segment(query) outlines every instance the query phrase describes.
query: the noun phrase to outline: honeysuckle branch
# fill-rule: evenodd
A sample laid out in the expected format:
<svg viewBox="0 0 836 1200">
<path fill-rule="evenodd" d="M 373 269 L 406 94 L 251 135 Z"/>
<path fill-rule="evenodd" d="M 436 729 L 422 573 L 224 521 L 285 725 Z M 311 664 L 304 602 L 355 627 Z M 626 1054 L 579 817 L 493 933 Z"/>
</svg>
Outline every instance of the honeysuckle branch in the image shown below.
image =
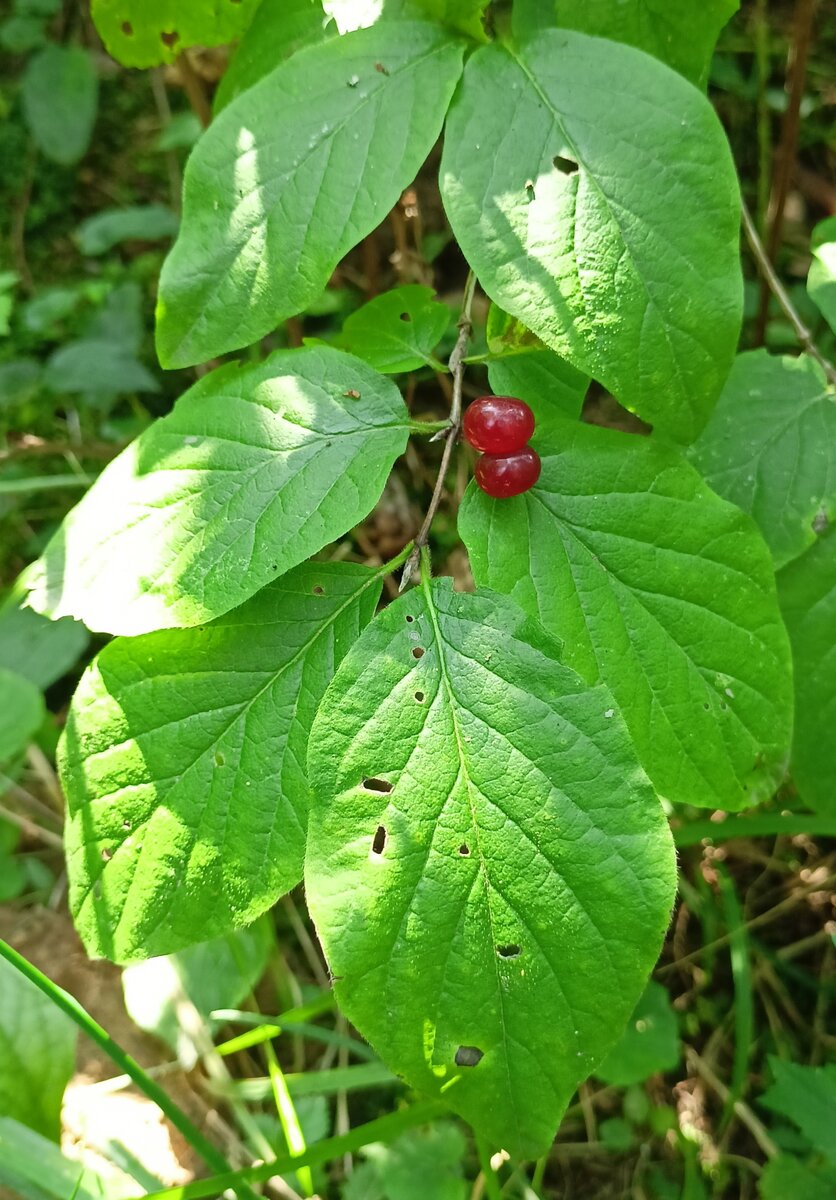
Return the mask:
<svg viewBox="0 0 836 1200">
<path fill-rule="evenodd" d="M 743 201 L 742 206 L 742 217 L 743 227 L 751 250 L 766 284 L 775 297 L 793 328 L 795 335 L 807 354 L 821 366 L 830 384 L 836 386 L 836 368 L 820 351 L 814 341 L 811 333 L 796 310 L 788 293 L 775 271 L 759 236 L 749 209 Z"/>
<path fill-rule="evenodd" d="M 470 271 L 465 283 L 461 313 L 458 322 L 458 338 L 449 359 L 448 366 L 452 380 L 452 396 L 449 422 L 430 440 L 445 439 L 445 445 L 432 497 L 425 517 L 403 571 L 400 586 L 401 592 L 407 587 L 419 562 L 422 548 L 427 545 L 431 527 L 442 498 L 445 479 L 461 429 L 462 415 L 462 390 L 465 367 L 464 360 L 467 348 L 472 332 L 472 307 L 476 282 L 474 273 Z"/>
</svg>

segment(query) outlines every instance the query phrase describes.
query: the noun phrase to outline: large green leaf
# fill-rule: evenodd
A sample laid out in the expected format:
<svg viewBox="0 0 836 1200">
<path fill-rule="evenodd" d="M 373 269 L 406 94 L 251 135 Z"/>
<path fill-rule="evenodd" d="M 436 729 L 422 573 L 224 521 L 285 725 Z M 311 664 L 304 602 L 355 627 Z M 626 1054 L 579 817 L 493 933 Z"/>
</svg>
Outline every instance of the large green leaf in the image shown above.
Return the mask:
<svg viewBox="0 0 836 1200">
<path fill-rule="evenodd" d="M 763 349 L 739 355 L 708 425 L 690 451 L 689 456 L 714 490 L 753 516 L 771 550 L 776 569 L 786 564 L 815 542 L 818 529 L 836 517 L 836 391 L 829 389 L 822 369 L 810 357 L 772 357 Z"/>
<path fill-rule="evenodd" d="M 261 0 L 254 17 L 233 56 L 215 93 L 213 104 L 215 115 L 240 94 L 253 86 L 301 47 L 322 41 L 327 36 L 325 26 L 326 19 L 320 0 Z"/>
<path fill-rule="evenodd" d="M 0 609 L 0 666 L 23 676 L 39 688 L 46 688 L 67 672 L 78 660 L 89 642 L 88 633 L 82 625 L 70 619 L 51 621 L 30 609 L 11 604 Z"/>
<path fill-rule="evenodd" d="M 644 768 L 666 799 L 734 811 L 770 796 L 784 775 L 789 750 L 792 702 L 790 652 L 778 607 L 770 556 L 751 519 L 715 495 L 676 451 L 641 437 L 564 421 L 532 441 L 543 457 L 542 475 L 536 487 L 520 497 L 495 502 L 471 484 L 459 515 L 459 529 L 469 551 L 476 581 L 507 593 L 566 642 L 566 661 L 591 683 L 601 678 L 610 688 L 631 733 Z"/>
<path fill-rule="evenodd" d="M 439 370 L 443 366 L 431 355 L 452 320 L 449 308 L 435 300 L 433 289 L 419 285 L 407 285 L 378 295 L 346 319 L 339 342 L 341 346 L 383 373 L 402 373 L 429 365 Z"/>
<path fill-rule="evenodd" d="M 29 575 L 32 607 L 51 616 L 75 615 L 92 629 L 130 635 L 178 625 L 194 625 L 230 610 L 361 520 L 377 502 L 395 459 L 404 449 L 410 423 L 398 388 L 354 358 L 328 347 L 276 352 L 263 362 L 244 367 L 232 364 L 208 374 L 178 402 L 172 414 L 155 423 L 110 465 L 67 519 Z"/>
<path fill-rule="evenodd" d="M 10 1117 L 54 1140 L 59 1138 L 61 1106 L 64 1090 L 75 1068 L 76 1028 L 63 1013 L 8 962 L 0 958 L 0 1117 Z"/>
<path fill-rule="evenodd" d="M 696 84 L 706 84 L 711 59 L 720 31 L 739 8 L 739 0 L 703 0 L 698 4 L 683 0 L 546 0 L 514 0 L 513 25 L 517 36 L 524 37 L 540 31 L 549 26 L 558 26 L 632 45 L 654 56 L 680 72 Z"/>
<path fill-rule="evenodd" d="M 44 719 L 45 707 L 41 692 L 29 679 L 4 668 L 0 668 L 0 768 L 24 750 Z"/>
<path fill-rule="evenodd" d="M 197 44 L 211 46 L 234 40 L 244 32 L 257 7 L 260 0 L 92 0 L 91 11 L 97 29 L 109 53 L 126 67 L 146 67 L 173 61 L 187 47 Z"/>
<path fill-rule="evenodd" d="M 254 341 L 319 296 L 339 260 L 383 219 L 424 161 L 438 134 L 461 69 L 463 45 L 444 29 L 423 22 L 385 23 L 302 49 L 223 110 L 196 147 L 186 170 L 182 231 L 161 272 L 157 343 L 161 361 L 168 366 L 187 365 Z"/>
<path fill-rule="evenodd" d="M 833 752 L 833 731 L 836 726 L 836 535 L 831 527 L 807 553 L 784 568 L 778 575 L 778 594 L 791 641 L 795 667 L 795 723 L 792 754 L 792 775 L 805 802 L 816 811 L 836 817 L 836 756 Z"/>
<path fill-rule="evenodd" d="M 829 217 L 820 222 L 812 231 L 811 246 L 813 257 L 808 276 L 807 285 L 809 294 L 834 332 L 836 332 L 836 217 Z"/>
<path fill-rule="evenodd" d="M 305 874 L 309 904 L 335 980 L 340 1007 L 392 1069 L 422 1090 L 439 1093 L 496 1147 L 526 1158 L 545 1152 L 574 1089 L 615 1042 L 641 992 L 667 925 L 676 882 L 670 832 L 605 687 L 588 688 L 557 660 L 557 643 L 507 599 L 490 594 L 456 595 L 448 578 L 423 585 L 383 610 L 345 659 L 319 709 L 309 744 L 309 772 L 314 791 Z"/>
<path fill-rule="evenodd" d="M 98 97 L 98 81 L 89 54 L 79 47 L 50 43 L 30 60 L 23 77 L 22 88 L 23 113 L 36 144 L 47 157 L 62 165 L 72 165 L 85 154 L 89 145 L 96 116 Z"/>
<path fill-rule="evenodd" d="M 151 958 L 127 967 L 121 975 L 126 1010 L 135 1024 L 166 1042 L 177 1054 L 178 1060 L 185 1069 L 191 1069 L 200 1056 L 205 1041 L 211 1038 L 213 1024 L 210 1016 L 214 1010 L 237 1008 L 254 989 L 264 972 L 274 945 L 274 937 L 269 919 L 264 917 L 249 927 L 231 932 L 222 937 L 198 943 L 173 954 Z M 183 1000 L 191 1007 L 187 1019 L 183 1018 Z"/>
<path fill-rule="evenodd" d="M 339 662 L 373 614 L 382 575 L 355 564 L 306 564 L 261 591 L 245 605 L 204 628 L 160 632 L 112 642 L 86 672 L 74 698 L 58 759 L 68 805 L 67 846 L 71 910 L 89 952 L 125 962 L 165 953 L 249 923 L 301 879 L 309 798 L 304 766 L 308 733 L 319 701 Z"/>
<path fill-rule="evenodd" d="M 444 204 L 459 243 L 489 296 L 580 370 L 597 378 L 626 406 L 675 440 L 690 441 L 704 425 L 733 359 L 741 316 L 738 186 L 728 145 L 710 103 L 676 73 L 631 47 L 569 31 L 546 30 L 517 50 L 497 44 L 480 49 L 468 62 L 447 125 L 440 177 Z"/>
</svg>

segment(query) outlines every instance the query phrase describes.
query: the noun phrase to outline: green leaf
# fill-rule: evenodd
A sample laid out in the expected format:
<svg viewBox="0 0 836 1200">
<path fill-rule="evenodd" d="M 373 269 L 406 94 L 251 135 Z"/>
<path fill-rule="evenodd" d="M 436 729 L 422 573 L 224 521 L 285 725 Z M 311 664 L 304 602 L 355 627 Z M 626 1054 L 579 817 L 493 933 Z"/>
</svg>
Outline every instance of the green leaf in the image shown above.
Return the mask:
<svg viewBox="0 0 836 1200">
<path fill-rule="evenodd" d="M 342 1193 L 343 1200 L 372 1200 L 375 1196 L 383 1200 L 464 1200 L 469 1190 L 463 1177 L 463 1160 L 467 1147 L 462 1131 L 450 1121 L 439 1121 L 423 1130 L 410 1130 L 389 1144 L 373 1143 L 364 1147 L 361 1152 L 366 1162 L 356 1169 L 348 1179 Z"/>
<path fill-rule="evenodd" d="M 831 527 L 806 554 L 783 569 L 778 576 L 778 592 L 793 651 L 795 682 L 795 721 L 791 765 L 792 776 L 805 803 L 816 812 L 836 817 L 836 757 L 832 751 L 832 734 L 836 721 L 836 536 Z"/>
<path fill-rule="evenodd" d="M 707 100 L 678 75 L 633 48 L 567 31 L 545 30 L 517 52 L 498 43 L 478 50 L 469 60 L 447 123 L 440 176 L 444 205 L 458 242 L 488 295 L 578 369 L 596 378 L 625 405 L 670 437 L 687 443 L 702 429 L 733 360 L 742 311 L 739 253 L 739 192 L 725 133 Z"/>
<path fill-rule="evenodd" d="M 0 408 L 24 404 L 37 393 L 41 380 L 41 366 L 35 359 L 22 358 L 0 363 Z"/>
<path fill-rule="evenodd" d="M 433 289 L 419 285 L 408 285 L 387 292 L 373 299 L 346 319 L 338 344 L 383 373 L 404 373 L 428 365 L 441 370 L 441 365 L 431 354 L 452 321 L 449 308 L 435 300 Z"/>
<path fill-rule="evenodd" d="M 78 228 L 75 235 L 82 255 L 97 256 L 106 253 L 119 243 L 130 240 L 154 241 L 168 238 L 176 234 L 179 222 L 175 213 L 165 206 L 157 204 L 151 204 L 104 210 L 85 220 Z"/>
<path fill-rule="evenodd" d="M 300 48 L 323 41 L 332 31 L 324 29 L 326 20 L 320 0 L 261 0 L 253 18 L 222 78 L 214 96 L 213 107 L 216 115 L 241 93 L 252 87 Z"/>
<path fill-rule="evenodd" d="M 164 366 L 189 365 L 256 340 L 320 295 L 339 260 L 381 221 L 416 174 L 438 136 L 451 95 L 461 71 L 463 45 L 440 28 L 424 23 L 387 23 L 302 49 L 223 110 L 197 145 L 186 167 L 182 232 L 162 269 L 156 343 Z"/>
<path fill-rule="evenodd" d="M 0 1184 L 10 1188 L 12 1198 L 23 1200 L 121 1200 L 136 1194 L 135 1183 L 108 1164 L 106 1178 L 76 1160 L 64 1156 L 56 1144 L 11 1118 L 0 1117 Z"/>
<path fill-rule="evenodd" d="M 33 608 L 52 616 L 74 615 L 92 629 L 132 635 L 177 625 L 194 625 L 229 611 L 364 518 L 379 498 L 394 461 L 405 448 L 409 425 L 404 403 L 396 386 L 357 360 L 334 349 L 320 347 L 276 352 L 263 362 L 241 367 L 234 363 L 206 375 L 179 400 L 173 412 L 149 428 L 108 467 L 65 522 L 27 578 Z"/>
<path fill-rule="evenodd" d="M 790 741 L 792 700 L 790 652 L 775 593 L 774 577 L 767 549 L 750 519 L 714 494 L 675 450 L 642 437 L 565 421 L 558 435 L 557 422 L 532 442 L 543 458 L 542 475 L 534 489 L 511 500 L 493 501 L 471 484 L 458 517 L 477 582 L 507 593 L 566 643 L 566 662 L 591 683 L 601 679 L 611 689 L 644 766 L 661 795 L 670 800 L 734 811 L 769 797 L 784 776 Z"/>
<path fill-rule="evenodd" d="M 679 1063 L 680 1051 L 677 1020 L 666 989 L 651 980 L 638 1003 L 622 1036 L 603 1062 L 595 1071 L 595 1075 L 608 1084 L 623 1087 L 642 1082 L 657 1072 L 672 1070 Z"/>
<path fill-rule="evenodd" d="M 490 303 L 486 323 L 486 339 L 490 353 L 498 357 L 545 349 L 544 343 L 521 322 L 504 311 L 496 303 Z"/>
<path fill-rule="evenodd" d="M 0 1117 L 9 1117 L 54 1140 L 59 1138 L 61 1105 L 65 1087 L 73 1073 L 75 1061 L 76 1032 L 72 1022 L 13 967 L 3 959 L 0 963 Z"/>
<path fill-rule="evenodd" d="M 23 15 L 13 15 L 0 23 L 0 47 L 12 54 L 24 54 L 45 44 L 47 40 L 44 20 L 38 17 Z"/>
<path fill-rule="evenodd" d="M 527 402 L 534 412 L 541 432 L 555 415 L 579 417 L 589 382 L 588 378 L 551 351 L 540 350 L 499 359 L 488 363 L 489 381 L 495 394 L 515 396 Z"/>
<path fill-rule="evenodd" d="M 816 541 L 817 531 L 836 516 L 836 393 L 829 388 L 822 369 L 810 357 L 772 357 L 763 349 L 739 355 L 709 423 L 689 452 L 690 459 L 716 492 L 753 516 L 771 550 L 776 570 L 801 554 Z"/>
<path fill-rule="evenodd" d="M 51 43 L 29 60 L 22 80 L 22 102 L 24 117 L 38 147 L 48 158 L 62 165 L 70 165 L 82 158 L 88 149 L 96 116 L 98 97 L 98 81 L 89 54 L 79 47 Z"/>
<path fill-rule="evenodd" d="M 401 598 L 379 614 L 343 662 L 319 709 L 309 744 L 309 774 L 314 790 L 305 873 L 307 899 L 331 969 L 340 1008 L 393 1070 L 418 1089 L 439 1094 L 495 1147 L 526 1158 L 545 1152 L 572 1093 L 612 1045 L 641 992 L 667 926 L 675 885 L 674 853 L 666 822 L 604 687 L 589 688 L 558 661 L 556 643 L 507 599 L 489 594 L 457 595 L 443 578 Z"/>
<path fill-rule="evenodd" d="M 767 1162 L 758 1181 L 759 1196 L 764 1200 L 828 1200 L 836 1195 L 836 1168 L 826 1163 L 806 1163 L 784 1154 Z"/>
<path fill-rule="evenodd" d="M 308 802 L 304 765 L 308 733 L 319 701 L 339 661 L 373 614 L 382 574 L 353 564 L 307 563 L 261 591 L 245 605 L 204 628 L 161 632 L 111 643 L 85 673 L 74 699 L 58 756 L 68 805 L 67 847 L 71 910 L 88 951 L 124 962 L 167 953 L 251 922 L 302 877 Z"/>
<path fill-rule="evenodd" d="M 86 628 L 69 618 L 51 622 L 30 608 L 8 606 L 0 609 L 0 666 L 27 679 L 39 689 L 45 689 L 61 677 L 76 663 L 87 646 L 89 639 Z"/>
<path fill-rule="evenodd" d="M 774 1083 L 760 1098 L 761 1104 L 792 1121 L 811 1145 L 832 1162 L 836 1162 L 836 1145 L 833 1138 L 833 1116 L 836 1111 L 836 1064 L 829 1064 L 822 1067 L 812 1067 L 784 1061 L 774 1056 L 768 1056 Z"/>
<path fill-rule="evenodd" d="M 160 392 L 160 384 L 151 372 L 119 343 L 98 338 L 85 338 L 66 343 L 53 353 L 47 363 L 43 378 L 44 385 L 57 394 L 96 393 L 124 394 L 133 392 L 156 393 Z"/>
<path fill-rule="evenodd" d="M 698 5 L 667 0 L 566 0 L 514 0 L 513 26 L 516 36 L 521 38 L 541 31 L 550 26 L 558 26 L 632 45 L 665 62 L 696 84 L 705 86 L 711 60 L 720 31 L 738 10 L 740 0 L 706 0 Z"/>
<path fill-rule="evenodd" d="M 154 957 L 126 968 L 121 976 L 126 1010 L 136 1025 L 166 1042 L 177 1053 L 178 1061 L 189 1071 L 201 1055 L 202 1039 L 211 1039 L 211 1014 L 214 1010 L 237 1006 L 251 993 L 264 972 L 274 944 L 270 922 L 263 919 L 248 927 L 209 941 L 204 941 L 171 955 Z M 184 999 L 200 1019 L 197 1030 L 190 1019 L 194 1013 L 184 1014 Z"/>
<path fill-rule="evenodd" d="M 45 707 L 41 691 L 25 677 L 0 666 L 0 767 L 24 751 L 45 718 Z"/>
<path fill-rule="evenodd" d="M 92 0 L 91 10 L 94 22 L 109 54 L 126 67 L 149 67 L 165 62 L 171 62 L 186 48 L 193 45 L 214 46 L 236 39 L 244 32 L 258 6 L 258 0 L 169 0 Z"/>
<path fill-rule="evenodd" d="M 808 275 L 807 288 L 810 297 L 819 309 L 833 331 L 836 332 L 836 216 L 827 218 L 817 224 L 812 231 L 811 244 L 813 259 Z"/>
</svg>

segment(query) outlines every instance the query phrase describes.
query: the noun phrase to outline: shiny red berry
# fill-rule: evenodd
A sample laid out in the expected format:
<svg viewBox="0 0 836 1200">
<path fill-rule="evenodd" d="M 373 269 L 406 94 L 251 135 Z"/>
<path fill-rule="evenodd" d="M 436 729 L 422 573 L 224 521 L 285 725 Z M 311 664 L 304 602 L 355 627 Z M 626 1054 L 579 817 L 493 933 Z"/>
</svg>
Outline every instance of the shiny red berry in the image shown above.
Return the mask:
<svg viewBox="0 0 836 1200">
<path fill-rule="evenodd" d="M 476 463 L 474 474 L 478 486 L 491 497 L 502 499 L 512 497 L 525 492 L 532 488 L 539 478 L 541 470 L 541 462 L 537 453 L 531 447 L 527 446 L 514 453 L 501 455 L 491 454 L 484 454 Z"/>
<path fill-rule="evenodd" d="M 483 396 L 472 402 L 464 413 L 463 430 L 465 439 L 478 451 L 493 454 L 509 454 L 522 449 L 532 436 L 535 426 L 535 420 L 532 411 L 526 403 L 516 398 L 503 396 Z"/>
</svg>

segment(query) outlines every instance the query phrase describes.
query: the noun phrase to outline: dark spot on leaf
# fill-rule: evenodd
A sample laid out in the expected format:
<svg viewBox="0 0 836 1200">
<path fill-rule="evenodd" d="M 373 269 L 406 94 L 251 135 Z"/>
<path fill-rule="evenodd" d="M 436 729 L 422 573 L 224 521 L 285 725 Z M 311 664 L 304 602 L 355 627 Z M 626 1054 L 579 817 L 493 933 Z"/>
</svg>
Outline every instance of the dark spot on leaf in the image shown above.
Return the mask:
<svg viewBox="0 0 836 1200">
<path fill-rule="evenodd" d="M 468 845 L 462 842 L 458 850 L 459 855 L 463 857 L 468 857 L 470 854 L 470 849 Z"/>
<path fill-rule="evenodd" d="M 324 595 L 324 589 L 321 585 L 316 585 L 313 589 L 313 595 L 320 596 Z"/>
<path fill-rule="evenodd" d="M 525 184 L 525 189 L 528 201 L 530 203 L 536 199 L 533 181 L 529 179 Z"/>
<path fill-rule="evenodd" d="M 578 172 L 579 166 L 577 161 L 563 156 L 558 155 L 553 158 L 553 164 L 559 172 L 565 175 L 571 175 Z"/>
<path fill-rule="evenodd" d="M 415 618 L 411 615 L 407 615 L 406 614 L 405 619 L 407 623 L 413 623 Z"/>
<path fill-rule="evenodd" d="M 377 827 L 372 844 L 372 852 L 377 855 L 382 855 L 386 843 L 387 835 L 386 829 L 382 825 Z"/>
<path fill-rule="evenodd" d="M 504 958 L 516 958 L 520 953 L 520 946 L 516 944 L 497 945 L 497 953 Z"/>
<path fill-rule="evenodd" d="M 478 1064 L 484 1056 L 483 1051 L 476 1047 L 461 1045 L 457 1050 L 455 1056 L 455 1064 L 459 1066 L 472 1067 Z"/>
<path fill-rule="evenodd" d="M 728 707 L 728 706 L 725 702 L 721 701 L 720 704 L 720 709 L 723 711 L 727 711 Z"/>
<path fill-rule="evenodd" d="M 350 389 L 342 394 L 344 397 L 354 399 L 360 399 L 361 394 L 358 390 L 354 389 Z"/>
<path fill-rule="evenodd" d="M 407 312 L 402 312 L 400 315 L 400 320 L 404 322 L 411 322 L 412 319 L 410 314 Z"/>
<path fill-rule="evenodd" d="M 272 570 L 277 570 L 277 564 L 272 564 Z"/>
<path fill-rule="evenodd" d="M 423 648 L 419 647 L 414 647 L 412 650 L 412 656 L 417 659 L 419 659 L 423 656 L 425 652 Z"/>
<path fill-rule="evenodd" d="M 380 73 L 386 76 L 390 75 L 389 74 L 389 70 L 380 62 L 375 62 L 375 70 Z"/>
<path fill-rule="evenodd" d="M 179 32 L 175 30 L 170 32 L 160 32 L 160 38 L 164 45 L 170 48 L 174 46 L 180 37 Z"/>
<path fill-rule="evenodd" d="M 217 766 L 223 766 L 225 763 L 225 755 L 219 751 L 214 754 L 214 761 Z"/>
<path fill-rule="evenodd" d="M 121 26 L 121 30 L 124 35 L 129 37 L 133 35 L 133 29 L 132 24 L 128 21 L 124 21 Z"/>
<path fill-rule="evenodd" d="M 101 852 L 101 857 L 104 862 L 108 862 L 112 857 L 112 851 L 106 847 L 102 847 Z"/>
<path fill-rule="evenodd" d="M 705 710 L 709 710 L 710 708 L 710 704 L 707 702 L 705 702 L 703 706 Z"/>
<path fill-rule="evenodd" d="M 387 781 L 380 778 L 373 777 L 364 779 L 362 785 L 365 790 L 375 792 L 386 794 L 390 793 L 393 789 L 393 785 Z"/>
<path fill-rule="evenodd" d="M 420 703 L 422 703 L 426 695 L 421 691 L 416 691 L 414 694 L 415 700 Z"/>
</svg>

